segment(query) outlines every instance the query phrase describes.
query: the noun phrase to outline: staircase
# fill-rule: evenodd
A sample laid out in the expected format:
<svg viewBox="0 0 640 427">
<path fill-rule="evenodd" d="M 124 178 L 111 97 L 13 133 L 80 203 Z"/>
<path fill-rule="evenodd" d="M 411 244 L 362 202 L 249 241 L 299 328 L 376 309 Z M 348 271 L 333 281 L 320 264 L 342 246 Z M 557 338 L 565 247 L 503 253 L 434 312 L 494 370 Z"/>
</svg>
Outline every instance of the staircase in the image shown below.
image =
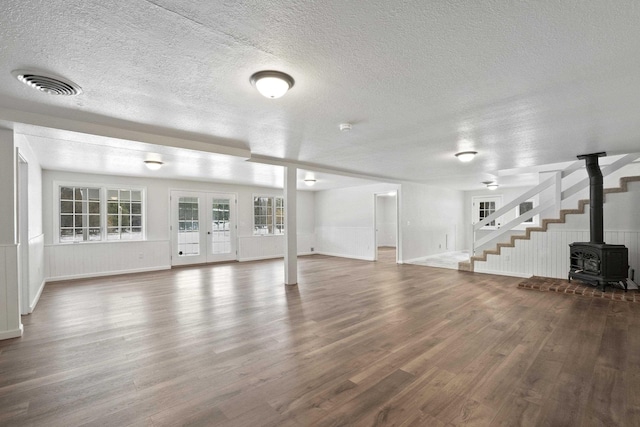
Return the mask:
<svg viewBox="0 0 640 427">
<path fill-rule="evenodd" d="M 482 262 L 487 261 L 487 255 L 501 255 L 501 248 L 514 248 L 516 240 L 529 240 L 533 232 L 546 232 L 548 228 L 549 224 L 562 224 L 566 222 L 567 215 L 585 214 L 585 206 L 589 203 L 589 199 L 578 200 L 578 209 L 563 209 L 559 211 L 559 218 L 543 219 L 540 226 L 526 228 L 524 234 L 510 236 L 510 242 L 502 243 L 498 243 L 494 249 L 484 250 L 481 255 L 472 255 L 468 261 L 463 261 L 458 264 L 458 270 L 473 272 L 475 262 Z M 628 192 L 628 183 L 633 182 L 640 182 L 640 176 L 633 176 L 620 178 L 618 187 L 604 189 L 605 198 L 607 194 Z M 497 212 L 487 218 L 482 222 L 488 222 L 501 215 Z M 614 171 L 610 169 L 609 173 Z M 574 190 L 571 194 L 575 194 Z"/>
</svg>

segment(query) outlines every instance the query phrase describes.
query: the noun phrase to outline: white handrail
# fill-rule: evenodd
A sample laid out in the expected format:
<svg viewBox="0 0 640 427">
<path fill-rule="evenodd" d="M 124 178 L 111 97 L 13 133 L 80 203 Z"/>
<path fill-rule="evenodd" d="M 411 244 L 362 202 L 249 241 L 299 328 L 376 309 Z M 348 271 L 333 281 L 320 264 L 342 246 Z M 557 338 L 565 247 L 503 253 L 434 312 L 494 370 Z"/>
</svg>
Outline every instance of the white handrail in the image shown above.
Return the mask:
<svg viewBox="0 0 640 427">
<path fill-rule="evenodd" d="M 601 171 L 603 177 L 608 175 L 616 171 L 622 167 L 625 166 L 640 157 L 640 153 L 632 153 L 624 156 L 607 166 L 602 166 Z M 562 192 L 562 200 L 565 200 L 585 188 L 589 185 L 589 179 L 588 177 L 575 184 L 566 190 Z"/>
<path fill-rule="evenodd" d="M 500 228 L 493 231 L 487 235 L 479 239 L 475 242 L 475 246 L 479 247 L 500 236 L 507 232 L 512 230 L 515 226 L 519 225 L 532 218 L 541 212 L 554 206 L 554 202 L 552 201 L 546 204 L 537 206 L 514 219 L 509 222 Z"/>
<path fill-rule="evenodd" d="M 562 188 L 562 180 L 585 166 L 581 160 L 578 160 L 521 195 L 482 220 L 472 225 L 472 240 L 471 255 L 475 254 L 475 249 L 502 235 L 511 230 L 516 226 L 531 218 L 541 212 L 555 207 L 558 212 L 561 207 L 561 202 L 589 186 L 589 178 L 582 180 L 563 191 Z M 476 232 L 507 213 L 523 202 L 542 192 L 551 186 L 555 186 L 555 195 L 553 200 L 543 206 L 538 206 L 528 211 L 476 241 Z M 605 166 L 604 165 L 601 170 L 604 177 L 618 170 L 622 167 L 632 162 L 640 157 L 640 153 L 632 153 L 623 156 L 609 165 Z"/>
<path fill-rule="evenodd" d="M 497 219 L 517 206 L 521 203 L 540 193 L 542 191 L 551 186 L 555 181 L 555 177 L 551 177 L 536 186 L 494 212 L 480 221 L 474 224 L 474 229 L 477 230 L 487 225 L 491 222 Z"/>
</svg>

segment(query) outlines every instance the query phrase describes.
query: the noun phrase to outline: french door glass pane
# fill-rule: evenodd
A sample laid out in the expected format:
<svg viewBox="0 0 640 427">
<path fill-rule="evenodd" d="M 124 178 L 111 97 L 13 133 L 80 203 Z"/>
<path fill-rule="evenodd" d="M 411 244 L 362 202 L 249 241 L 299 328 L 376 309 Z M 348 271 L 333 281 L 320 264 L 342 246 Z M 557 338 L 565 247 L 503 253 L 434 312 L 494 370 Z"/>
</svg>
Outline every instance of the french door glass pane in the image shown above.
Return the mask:
<svg viewBox="0 0 640 427">
<path fill-rule="evenodd" d="M 230 221 L 230 199 L 212 199 L 212 206 L 211 244 L 213 254 L 227 254 L 231 252 Z"/>
<path fill-rule="evenodd" d="M 198 208 L 199 200 L 197 197 L 180 197 L 178 201 L 178 256 L 192 256 L 200 254 L 199 212 Z"/>
<path fill-rule="evenodd" d="M 488 201 L 486 202 L 480 202 L 479 205 L 479 216 L 480 220 L 482 220 L 495 212 L 495 202 L 493 201 Z M 495 220 L 486 225 L 490 226 L 495 226 Z"/>
</svg>

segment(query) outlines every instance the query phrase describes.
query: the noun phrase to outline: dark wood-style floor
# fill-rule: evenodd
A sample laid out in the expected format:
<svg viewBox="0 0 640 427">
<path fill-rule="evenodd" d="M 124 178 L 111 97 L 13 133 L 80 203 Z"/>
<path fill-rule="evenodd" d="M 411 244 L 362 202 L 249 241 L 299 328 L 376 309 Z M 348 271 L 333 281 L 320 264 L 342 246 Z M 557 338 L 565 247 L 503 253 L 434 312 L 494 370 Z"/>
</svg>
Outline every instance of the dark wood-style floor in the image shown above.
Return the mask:
<svg viewBox="0 0 640 427">
<path fill-rule="evenodd" d="M 35 313 L 24 318 L 25 336 L 0 342 L 0 425 L 69 426 L 89 425 L 338 426 L 378 425 L 427 426 L 459 425 L 640 426 L 640 305 L 517 289 L 519 279 L 392 263 L 395 255 L 385 250 L 377 263 L 319 256 L 300 258 L 299 287 L 284 287 L 282 260 L 218 265 L 46 285 Z"/>
</svg>

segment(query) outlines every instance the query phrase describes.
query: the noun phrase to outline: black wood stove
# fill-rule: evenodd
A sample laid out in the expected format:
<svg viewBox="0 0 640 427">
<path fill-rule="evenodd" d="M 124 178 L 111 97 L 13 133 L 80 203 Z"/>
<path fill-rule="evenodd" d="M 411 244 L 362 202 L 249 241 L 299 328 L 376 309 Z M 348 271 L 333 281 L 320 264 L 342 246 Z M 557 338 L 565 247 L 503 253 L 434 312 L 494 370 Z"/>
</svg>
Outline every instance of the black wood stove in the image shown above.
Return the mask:
<svg viewBox="0 0 640 427">
<path fill-rule="evenodd" d="M 573 278 L 597 286 L 602 286 L 603 292 L 607 284 L 622 284 L 626 291 L 626 280 L 628 276 L 628 249 L 623 245 L 613 245 L 604 243 L 603 220 L 603 177 L 598 162 L 598 158 L 606 155 L 606 152 L 577 156 L 585 160 L 590 182 L 590 242 L 575 242 L 570 245 L 570 262 L 569 281 Z"/>
</svg>

